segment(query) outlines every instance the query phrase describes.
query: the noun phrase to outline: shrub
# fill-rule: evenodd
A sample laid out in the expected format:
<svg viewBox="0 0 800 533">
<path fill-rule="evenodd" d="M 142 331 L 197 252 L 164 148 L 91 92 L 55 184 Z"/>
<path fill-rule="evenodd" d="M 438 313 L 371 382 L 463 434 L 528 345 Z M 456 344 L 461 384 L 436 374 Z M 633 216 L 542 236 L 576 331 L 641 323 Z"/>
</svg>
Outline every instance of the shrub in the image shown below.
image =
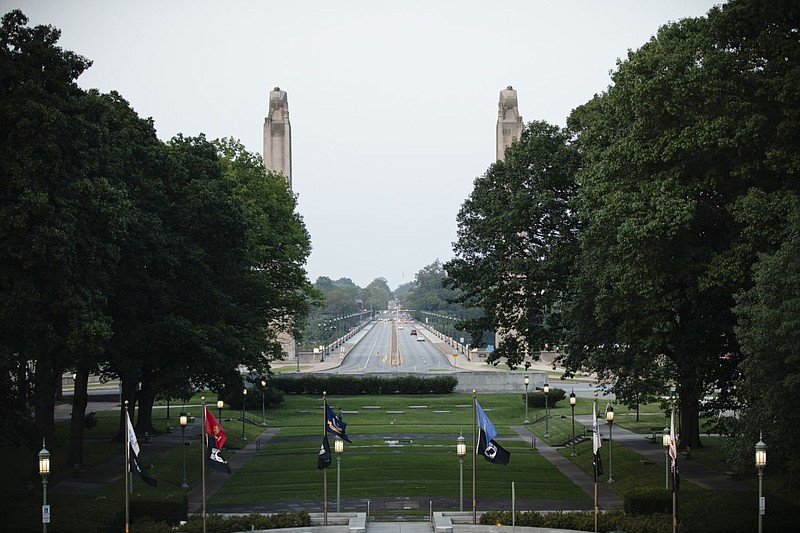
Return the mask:
<svg viewBox="0 0 800 533">
<path fill-rule="evenodd" d="M 672 498 L 671 493 L 660 489 L 640 489 L 626 492 L 624 495 L 624 509 L 626 513 L 637 515 L 648 515 L 656 513 L 661 513 L 670 514 L 672 506 Z"/>
<path fill-rule="evenodd" d="M 334 375 L 324 377 L 316 375 L 287 375 L 275 377 L 271 382 L 274 387 L 286 393 L 293 394 L 306 394 L 321 395 L 323 391 L 338 395 L 356 395 L 405 394 L 409 395 L 428 394 L 440 395 L 452 393 L 458 383 L 457 377 L 451 376 L 440 376 L 432 378 L 425 378 L 414 376 L 401 376 L 393 377 Z"/>
<path fill-rule="evenodd" d="M 251 514 L 247 516 L 232 516 L 227 519 L 218 514 L 208 514 L 206 522 L 207 528 L 207 533 L 226 533 L 242 531 L 302 527 L 307 527 L 311 525 L 310 515 L 305 511 L 294 513 L 279 513 L 268 515 Z M 202 533 L 203 529 L 202 518 L 196 515 L 190 518 L 186 525 L 181 527 L 181 531 L 188 533 Z"/>
<path fill-rule="evenodd" d="M 540 391 L 535 391 L 527 395 L 528 399 L 528 406 L 534 408 L 545 408 L 545 394 Z M 547 405 L 550 407 L 555 407 L 558 401 L 563 400 L 566 394 L 564 390 L 559 388 L 550 388 L 547 398 Z M 525 400 L 525 396 L 523 393 L 523 401 Z"/>
</svg>

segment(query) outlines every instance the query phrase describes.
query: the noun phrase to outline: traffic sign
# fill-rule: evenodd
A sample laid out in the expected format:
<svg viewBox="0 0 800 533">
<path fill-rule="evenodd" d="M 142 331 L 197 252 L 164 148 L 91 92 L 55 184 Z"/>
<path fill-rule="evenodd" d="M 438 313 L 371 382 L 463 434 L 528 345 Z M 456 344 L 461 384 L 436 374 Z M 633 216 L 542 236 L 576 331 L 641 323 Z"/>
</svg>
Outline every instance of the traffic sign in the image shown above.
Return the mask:
<svg viewBox="0 0 800 533">
<path fill-rule="evenodd" d="M 43 505 L 42 508 L 42 523 L 45 524 L 49 524 L 51 515 L 50 514 L 50 505 Z"/>
</svg>

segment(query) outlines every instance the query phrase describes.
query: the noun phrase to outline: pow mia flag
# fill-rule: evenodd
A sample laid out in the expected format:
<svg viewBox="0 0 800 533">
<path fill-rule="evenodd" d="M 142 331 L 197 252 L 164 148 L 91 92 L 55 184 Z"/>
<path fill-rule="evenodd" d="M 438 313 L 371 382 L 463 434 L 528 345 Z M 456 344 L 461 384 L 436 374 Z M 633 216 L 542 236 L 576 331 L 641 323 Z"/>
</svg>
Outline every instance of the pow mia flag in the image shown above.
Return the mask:
<svg viewBox="0 0 800 533">
<path fill-rule="evenodd" d="M 323 439 L 319 452 L 317 465 L 318 469 L 325 469 L 331 466 L 332 458 L 331 451 L 327 434 L 326 434 Z"/>
<path fill-rule="evenodd" d="M 497 443 L 493 438 L 498 434 L 492 423 L 486 415 L 476 399 L 477 416 L 479 429 L 478 434 L 478 442 L 475 453 L 482 454 L 487 461 L 496 464 L 507 465 L 510 459 L 510 453 Z"/>
</svg>

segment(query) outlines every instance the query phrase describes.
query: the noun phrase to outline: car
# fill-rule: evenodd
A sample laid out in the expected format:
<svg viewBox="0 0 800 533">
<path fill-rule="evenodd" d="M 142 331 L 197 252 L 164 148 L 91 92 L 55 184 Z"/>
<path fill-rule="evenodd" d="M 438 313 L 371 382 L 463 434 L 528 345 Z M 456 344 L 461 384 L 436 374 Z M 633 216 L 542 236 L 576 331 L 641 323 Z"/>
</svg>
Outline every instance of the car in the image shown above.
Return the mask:
<svg viewBox="0 0 800 533">
<path fill-rule="evenodd" d="M 420 341 L 425 341 L 425 337 L 421 335 L 418 335 L 416 340 L 419 342 Z"/>
<path fill-rule="evenodd" d="M 404 328 L 402 325 L 400 326 L 398 326 L 398 330 L 403 330 Z"/>
<path fill-rule="evenodd" d="M 415 337 L 417 335 L 417 331 L 414 329 L 413 328 L 410 332 L 410 335 L 414 335 Z"/>
</svg>

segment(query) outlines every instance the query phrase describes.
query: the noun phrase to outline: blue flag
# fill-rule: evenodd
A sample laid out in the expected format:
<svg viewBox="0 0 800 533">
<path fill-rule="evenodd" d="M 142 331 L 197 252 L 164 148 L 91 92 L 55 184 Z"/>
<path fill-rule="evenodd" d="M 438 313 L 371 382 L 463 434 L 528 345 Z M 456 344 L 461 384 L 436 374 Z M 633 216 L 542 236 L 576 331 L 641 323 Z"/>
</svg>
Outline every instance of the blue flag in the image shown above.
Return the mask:
<svg viewBox="0 0 800 533">
<path fill-rule="evenodd" d="M 351 442 L 346 433 L 346 428 L 347 424 L 342 421 L 340 417 L 336 416 L 330 406 L 326 402 L 325 406 L 326 410 L 326 430 L 348 442 Z"/>
<path fill-rule="evenodd" d="M 497 443 L 494 439 L 497 435 L 497 431 L 479 404 L 476 399 L 476 405 L 478 429 L 478 442 L 475 452 L 477 454 L 482 454 L 487 461 L 496 464 L 507 465 L 510 459 L 510 453 Z"/>
</svg>

